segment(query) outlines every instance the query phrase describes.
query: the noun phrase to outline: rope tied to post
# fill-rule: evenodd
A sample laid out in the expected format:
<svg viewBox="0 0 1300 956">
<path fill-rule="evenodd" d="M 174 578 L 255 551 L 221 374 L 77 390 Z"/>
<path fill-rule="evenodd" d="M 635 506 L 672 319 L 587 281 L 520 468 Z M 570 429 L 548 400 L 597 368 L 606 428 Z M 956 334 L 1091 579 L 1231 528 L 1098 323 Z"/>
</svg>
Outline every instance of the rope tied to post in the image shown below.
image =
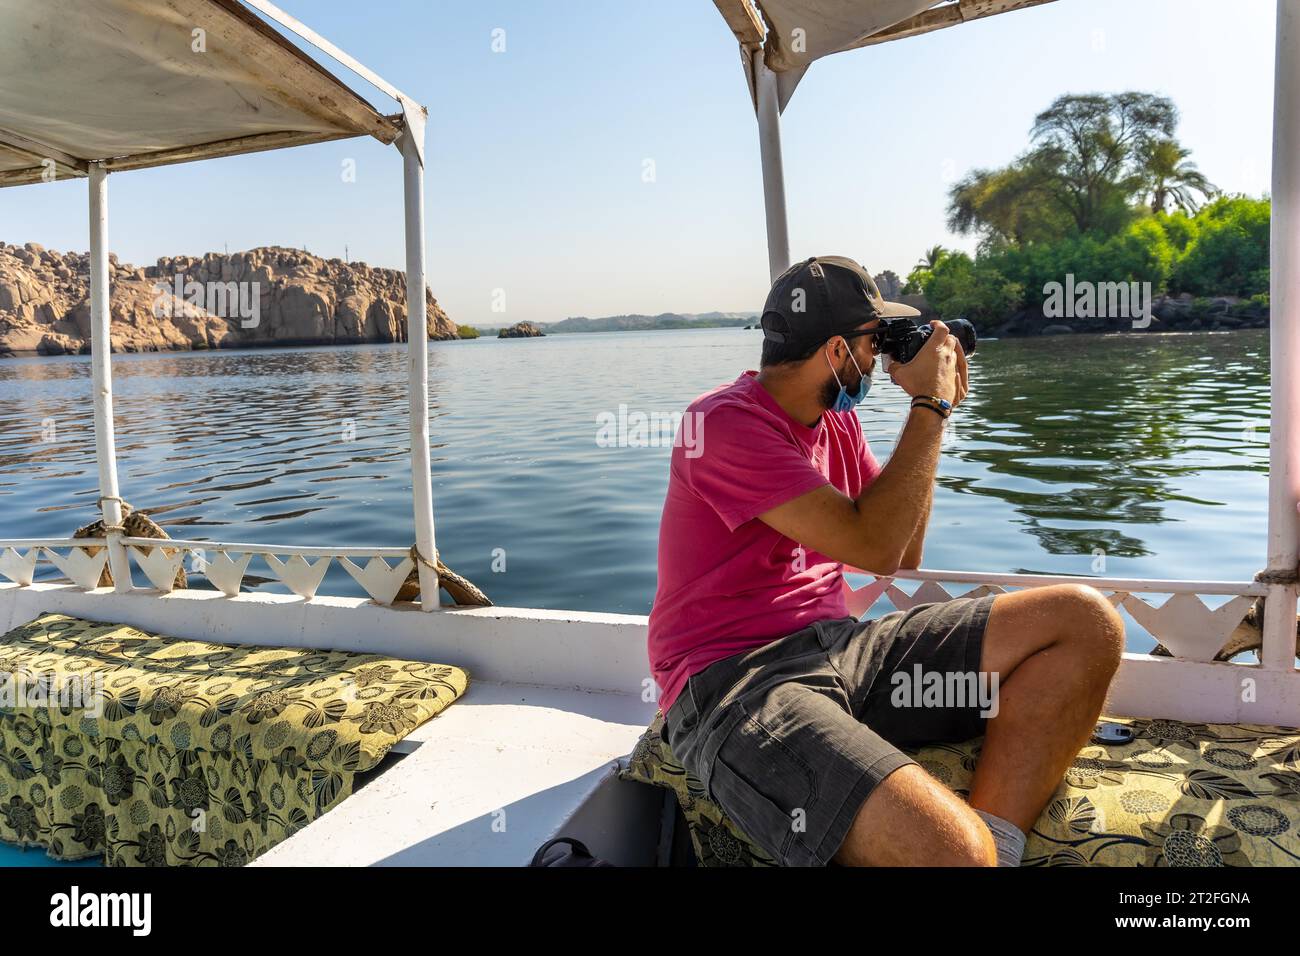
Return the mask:
<svg viewBox="0 0 1300 956">
<path fill-rule="evenodd" d="M 1295 567 L 1291 569 L 1263 569 L 1254 576 L 1254 580 L 1258 583 L 1269 585 L 1292 585 L 1300 582 L 1300 574 Z"/>
<path fill-rule="evenodd" d="M 96 499 L 95 507 L 102 510 L 104 501 L 117 501 L 124 517 L 134 510 L 124 498 L 116 496 L 101 496 Z M 102 534 L 127 534 L 125 523 L 110 524 L 102 520 L 99 522 Z"/>
<path fill-rule="evenodd" d="M 122 513 L 121 524 L 111 525 L 101 518 L 76 530 L 72 538 L 96 538 L 117 533 L 126 537 L 168 539 L 166 531 L 146 514 L 136 510 L 125 500 L 116 496 L 102 496 L 96 500 L 96 507 L 102 509 L 103 501 L 114 500 L 119 503 Z M 99 587 L 112 587 L 114 582 L 110 567 L 106 564 L 101 574 L 99 582 Z M 184 567 L 179 567 L 176 574 L 174 588 L 187 588 L 188 584 Z M 98 552 L 99 547 L 87 546 L 83 550 L 92 555 Z"/>
<path fill-rule="evenodd" d="M 422 565 L 438 573 L 438 566 L 425 558 L 419 550 L 418 545 L 413 544 L 410 548 L 408 553 L 414 563 L 418 565 Z M 435 550 L 435 557 L 438 555 Z"/>
<path fill-rule="evenodd" d="M 416 566 L 410 573 L 396 596 L 397 600 L 415 600 L 420 596 L 419 567 L 422 566 L 435 572 L 438 577 L 440 587 L 446 590 L 458 606 L 493 606 L 491 600 L 474 584 L 445 565 L 436 549 L 432 563 L 419 551 L 418 544 L 413 544 L 409 550 L 409 556 Z"/>
</svg>

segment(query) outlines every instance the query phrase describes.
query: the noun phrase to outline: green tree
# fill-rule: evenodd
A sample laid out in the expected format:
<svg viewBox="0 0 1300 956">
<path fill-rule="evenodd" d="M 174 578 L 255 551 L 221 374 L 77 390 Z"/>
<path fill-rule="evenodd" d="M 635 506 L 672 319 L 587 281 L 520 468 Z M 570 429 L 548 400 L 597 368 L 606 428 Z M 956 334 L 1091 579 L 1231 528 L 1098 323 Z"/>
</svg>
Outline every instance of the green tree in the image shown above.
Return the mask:
<svg viewBox="0 0 1300 956">
<path fill-rule="evenodd" d="M 1156 139 L 1172 139 L 1177 122 L 1177 112 L 1171 100 L 1157 95 L 1133 91 L 1111 95 L 1063 95 L 1037 117 L 1031 130 L 1035 162 L 1047 180 L 1047 190 L 1061 208 L 1072 217 L 1079 233 L 1114 225 L 1113 217 L 1118 210 L 1127 211 L 1128 201 L 1141 187 L 1143 159 Z"/>
<path fill-rule="evenodd" d="M 1173 290 L 1199 296 L 1220 295 L 1252 296 L 1269 292 L 1269 243 L 1271 204 L 1267 199 L 1256 200 L 1237 196 L 1219 198 L 1205 207 L 1196 217 L 1196 233 L 1177 265 L 1171 283 Z"/>
<path fill-rule="evenodd" d="M 1070 220 L 1053 204 L 1047 176 L 1031 155 L 1027 156 L 1002 169 L 973 171 L 950 190 L 947 224 L 950 230 L 960 234 L 979 233 L 985 243 L 1008 242 L 1018 244 L 1036 241 L 1049 241 L 1069 233 L 1072 228 Z"/>
<path fill-rule="evenodd" d="M 1191 152 L 1171 139 L 1162 139 L 1153 143 L 1145 158 L 1144 171 L 1150 196 L 1150 207 L 1153 213 L 1163 213 L 1171 201 L 1176 210 L 1195 214 L 1199 208 L 1195 193 L 1211 199 L 1217 190 L 1189 158 Z"/>
<path fill-rule="evenodd" d="M 1147 159 L 1158 141 L 1172 141 L 1178 113 L 1169 99 L 1144 92 L 1112 94 L 1062 95 L 1034 119 L 1030 150 L 1003 169 L 977 170 L 953 186 L 949 195 L 949 227 L 961 234 L 977 233 L 1015 243 L 1050 240 L 1097 231 L 1115 234 L 1135 216 L 1131 203 L 1148 182 Z"/>
<path fill-rule="evenodd" d="M 954 252 L 944 257 L 925 281 L 924 292 L 929 303 L 943 319 L 968 318 L 979 328 L 986 328 L 1005 319 L 1008 314 L 1021 307 L 1025 289 L 1020 284 L 1008 280 L 988 257 L 973 261 L 966 253 Z"/>
<path fill-rule="evenodd" d="M 933 270 L 944 256 L 948 254 L 948 250 L 944 246 L 936 244 L 926 250 L 916 264 L 916 266 L 925 268 L 929 270 Z"/>
<path fill-rule="evenodd" d="M 909 274 L 902 289 L 902 295 L 913 295 L 922 293 L 926 283 L 934 269 L 946 258 L 951 255 L 951 251 L 940 245 L 936 245 L 927 249 Z"/>
<path fill-rule="evenodd" d="M 1251 297 L 1265 305 L 1269 287 L 1270 200 L 1221 196 L 1174 137 L 1178 113 L 1169 99 L 1149 93 L 1063 95 L 1035 118 L 1028 150 L 1002 169 L 975 169 L 949 191 L 948 224 L 954 232 L 979 236 L 976 258 L 934 247 L 909 274 L 906 292 L 921 291 L 945 319 L 963 315 L 979 324 L 1001 323 L 1016 309 L 1041 305 L 1047 288 L 1073 274 L 1075 281 L 1098 284 L 1149 282 L 1154 292 Z"/>
<path fill-rule="evenodd" d="M 1197 221 L 1180 209 L 1171 214 L 1159 213 L 1153 218 L 1164 231 L 1168 240 L 1177 255 L 1181 255 L 1195 237 L 1197 229 Z"/>
</svg>

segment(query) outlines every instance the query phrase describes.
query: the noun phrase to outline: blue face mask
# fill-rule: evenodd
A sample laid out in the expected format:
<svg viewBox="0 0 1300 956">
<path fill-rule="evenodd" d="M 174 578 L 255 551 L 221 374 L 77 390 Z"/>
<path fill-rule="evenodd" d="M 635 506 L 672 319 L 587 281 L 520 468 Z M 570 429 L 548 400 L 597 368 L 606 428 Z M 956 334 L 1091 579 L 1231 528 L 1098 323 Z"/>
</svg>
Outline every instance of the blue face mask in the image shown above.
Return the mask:
<svg viewBox="0 0 1300 956">
<path fill-rule="evenodd" d="M 870 391 L 871 383 L 871 378 L 862 372 L 850 349 L 849 356 L 855 367 L 859 371 L 861 378 L 859 387 L 855 395 L 847 392 L 828 356 L 827 360 L 837 383 L 840 387 L 835 401 L 832 406 L 832 410 L 838 412 L 850 411 L 864 399 Z"/>
</svg>

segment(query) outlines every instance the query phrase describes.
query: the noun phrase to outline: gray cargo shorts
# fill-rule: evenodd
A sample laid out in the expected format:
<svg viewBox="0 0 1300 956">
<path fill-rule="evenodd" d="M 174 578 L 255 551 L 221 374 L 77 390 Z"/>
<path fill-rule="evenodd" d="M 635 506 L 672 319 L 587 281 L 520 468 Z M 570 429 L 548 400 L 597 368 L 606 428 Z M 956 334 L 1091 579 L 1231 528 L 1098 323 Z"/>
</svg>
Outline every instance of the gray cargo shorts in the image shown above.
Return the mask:
<svg viewBox="0 0 1300 956">
<path fill-rule="evenodd" d="M 965 741 L 984 734 L 986 696 L 951 688 L 973 688 L 980 668 L 984 633 L 994 597 L 986 596 L 922 605 L 865 622 L 852 618 L 825 620 L 755 649 L 715 662 L 690 678 L 664 717 L 664 736 L 675 757 L 700 780 L 709 795 L 744 833 L 783 866 L 821 866 L 833 859 L 869 792 L 895 769 L 915 762 L 899 750 L 929 743 Z M 934 686 L 936 672 L 950 690 L 926 696 L 916 684 Z"/>
</svg>

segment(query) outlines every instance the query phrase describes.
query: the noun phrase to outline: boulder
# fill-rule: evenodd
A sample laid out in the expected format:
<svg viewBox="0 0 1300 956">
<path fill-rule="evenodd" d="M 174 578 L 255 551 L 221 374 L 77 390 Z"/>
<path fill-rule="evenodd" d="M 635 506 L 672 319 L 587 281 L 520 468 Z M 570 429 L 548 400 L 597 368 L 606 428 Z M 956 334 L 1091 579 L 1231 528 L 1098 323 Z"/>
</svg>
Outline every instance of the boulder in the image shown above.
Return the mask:
<svg viewBox="0 0 1300 956">
<path fill-rule="evenodd" d="M 345 340 L 365 341 L 366 319 L 370 306 L 370 300 L 358 293 L 352 293 L 341 299 L 335 313 L 335 335 L 338 340 Z"/>
<path fill-rule="evenodd" d="M 506 328 L 502 328 L 498 334 L 499 338 L 541 337 L 546 334 L 536 324 L 529 322 L 521 322 Z"/>
<path fill-rule="evenodd" d="M 43 355 L 53 355 L 76 354 L 80 343 L 75 343 L 68 336 L 53 332 L 42 335 L 36 349 L 37 353 Z"/>
</svg>

